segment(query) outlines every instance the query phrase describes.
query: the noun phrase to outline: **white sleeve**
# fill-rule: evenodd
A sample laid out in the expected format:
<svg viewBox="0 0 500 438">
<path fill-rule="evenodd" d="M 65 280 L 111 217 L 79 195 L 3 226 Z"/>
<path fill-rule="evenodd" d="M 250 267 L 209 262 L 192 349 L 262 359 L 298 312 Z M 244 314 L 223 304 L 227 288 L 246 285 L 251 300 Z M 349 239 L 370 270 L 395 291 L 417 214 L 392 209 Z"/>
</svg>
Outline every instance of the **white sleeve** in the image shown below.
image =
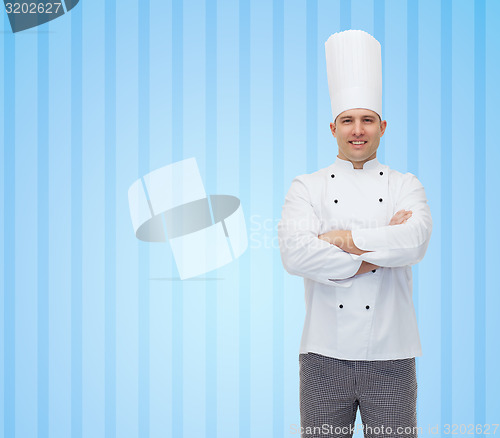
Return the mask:
<svg viewBox="0 0 500 438">
<path fill-rule="evenodd" d="M 303 175 L 294 179 L 286 196 L 282 211 L 282 218 L 278 225 L 278 234 L 281 256 L 284 267 L 290 274 L 308 278 L 324 284 L 347 287 L 351 285 L 352 280 L 340 281 L 334 280 L 344 280 L 354 276 L 358 270 L 362 262 L 339 248 L 318 238 L 320 231 L 320 220 L 314 211 L 308 189 L 303 180 Z"/>
<path fill-rule="evenodd" d="M 398 267 L 416 264 L 423 258 L 430 240 L 432 229 L 432 219 L 424 188 L 418 179 L 413 174 L 407 174 L 398 197 L 394 213 L 402 209 L 411 210 L 412 215 L 405 224 L 382 226 L 384 227 L 357 229 L 352 231 L 353 242 L 360 250 L 370 251 L 359 256 L 359 259 L 384 267 Z"/>
</svg>

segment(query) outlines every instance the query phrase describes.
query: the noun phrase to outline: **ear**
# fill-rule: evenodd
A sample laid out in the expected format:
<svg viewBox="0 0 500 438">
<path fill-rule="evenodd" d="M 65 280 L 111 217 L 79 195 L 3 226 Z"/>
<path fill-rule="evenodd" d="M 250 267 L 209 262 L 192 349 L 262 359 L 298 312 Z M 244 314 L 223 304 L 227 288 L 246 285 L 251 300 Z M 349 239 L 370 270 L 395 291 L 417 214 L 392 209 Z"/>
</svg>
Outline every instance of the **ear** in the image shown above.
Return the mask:
<svg viewBox="0 0 500 438">
<path fill-rule="evenodd" d="M 336 126 L 334 122 L 331 122 L 330 124 L 330 128 L 333 136 L 336 137 Z"/>
<path fill-rule="evenodd" d="M 381 138 L 384 134 L 387 126 L 387 121 L 385 120 L 380 123 L 381 135 L 380 134 Z"/>
</svg>

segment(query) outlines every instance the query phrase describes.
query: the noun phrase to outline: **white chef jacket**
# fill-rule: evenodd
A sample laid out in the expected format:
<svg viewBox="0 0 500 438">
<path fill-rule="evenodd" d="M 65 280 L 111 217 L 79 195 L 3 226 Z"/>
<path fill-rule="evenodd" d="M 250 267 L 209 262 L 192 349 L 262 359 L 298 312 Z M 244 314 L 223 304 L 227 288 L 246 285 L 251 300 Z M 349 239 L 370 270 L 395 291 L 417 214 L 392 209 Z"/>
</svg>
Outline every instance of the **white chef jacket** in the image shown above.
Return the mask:
<svg viewBox="0 0 500 438">
<path fill-rule="evenodd" d="M 312 352 L 345 360 L 389 360 L 421 356 L 421 347 L 412 296 L 412 265 L 418 263 L 426 252 L 432 229 L 432 219 L 423 186 L 412 173 L 403 174 L 382 164 L 375 158 L 365 163 L 363 169 L 354 169 L 351 162 L 337 158 L 333 164 L 314 173 L 301 175 L 294 179 L 286 196 L 278 229 L 278 234 L 283 265 L 290 274 L 304 277 L 306 313 L 299 353 Z M 354 243 L 360 250 L 371 251 L 358 256 L 346 252 L 317 237 L 334 229 L 351 230 Z M 412 215 L 405 224 L 388 225 L 393 215 L 401 209 L 412 210 Z M 355 276 L 363 260 L 381 266 L 374 271 Z"/>
</svg>

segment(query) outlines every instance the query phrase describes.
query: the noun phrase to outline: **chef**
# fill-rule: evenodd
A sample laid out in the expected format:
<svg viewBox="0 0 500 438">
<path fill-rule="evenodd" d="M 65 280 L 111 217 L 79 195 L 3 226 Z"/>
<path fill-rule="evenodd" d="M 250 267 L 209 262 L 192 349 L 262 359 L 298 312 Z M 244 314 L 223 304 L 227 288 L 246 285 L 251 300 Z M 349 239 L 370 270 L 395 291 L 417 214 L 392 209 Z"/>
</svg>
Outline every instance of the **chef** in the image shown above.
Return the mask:
<svg viewBox="0 0 500 438">
<path fill-rule="evenodd" d="M 358 406 L 365 437 L 417 437 L 416 404 L 417 390 L 415 358 L 422 355 L 412 295 L 412 266 L 422 260 L 428 245 L 432 229 L 432 219 L 423 186 L 412 173 L 403 174 L 377 161 L 377 149 L 388 124 L 382 117 L 382 76 L 380 43 L 373 37 L 361 30 L 349 30 L 333 34 L 325 44 L 328 81 L 333 120 L 329 127 L 338 144 L 338 155 L 332 164 L 313 173 L 297 176 L 292 182 L 284 203 L 278 232 L 282 262 L 288 273 L 304 277 L 306 313 L 299 353 L 301 433 L 308 437 L 352 437 Z"/>
</svg>

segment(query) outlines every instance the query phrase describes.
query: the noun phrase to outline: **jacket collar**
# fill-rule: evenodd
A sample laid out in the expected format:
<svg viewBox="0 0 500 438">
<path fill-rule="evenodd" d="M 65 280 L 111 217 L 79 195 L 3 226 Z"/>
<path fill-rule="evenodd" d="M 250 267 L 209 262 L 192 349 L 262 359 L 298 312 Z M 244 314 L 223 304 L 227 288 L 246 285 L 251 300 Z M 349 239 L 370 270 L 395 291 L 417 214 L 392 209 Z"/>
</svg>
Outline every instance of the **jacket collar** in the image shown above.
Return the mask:
<svg viewBox="0 0 500 438">
<path fill-rule="evenodd" d="M 333 166 L 346 170 L 372 170 L 376 169 L 381 166 L 381 164 L 376 157 L 373 159 L 368 161 L 363 165 L 363 169 L 354 169 L 353 165 L 350 161 L 341 159 L 338 156 L 333 164 Z"/>
</svg>

